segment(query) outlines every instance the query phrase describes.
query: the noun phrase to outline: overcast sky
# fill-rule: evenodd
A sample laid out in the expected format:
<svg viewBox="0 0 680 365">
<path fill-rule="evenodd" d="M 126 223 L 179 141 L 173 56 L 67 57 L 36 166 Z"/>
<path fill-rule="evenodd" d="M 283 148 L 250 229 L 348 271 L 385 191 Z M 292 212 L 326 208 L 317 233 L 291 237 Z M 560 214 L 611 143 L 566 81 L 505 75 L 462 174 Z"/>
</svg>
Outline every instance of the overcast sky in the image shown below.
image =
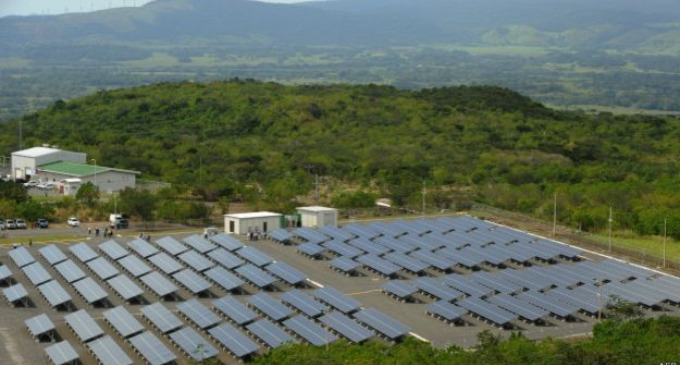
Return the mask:
<svg viewBox="0 0 680 365">
<path fill-rule="evenodd" d="M 0 17 L 10 15 L 27 15 L 34 14 L 38 15 L 49 14 L 56 14 L 70 12 L 84 12 L 109 8 L 129 6 L 140 6 L 152 1 L 150 0 L 0 0 Z M 301 2 L 304 0 L 259 0 L 262 1 L 280 3 L 292 3 Z"/>
</svg>

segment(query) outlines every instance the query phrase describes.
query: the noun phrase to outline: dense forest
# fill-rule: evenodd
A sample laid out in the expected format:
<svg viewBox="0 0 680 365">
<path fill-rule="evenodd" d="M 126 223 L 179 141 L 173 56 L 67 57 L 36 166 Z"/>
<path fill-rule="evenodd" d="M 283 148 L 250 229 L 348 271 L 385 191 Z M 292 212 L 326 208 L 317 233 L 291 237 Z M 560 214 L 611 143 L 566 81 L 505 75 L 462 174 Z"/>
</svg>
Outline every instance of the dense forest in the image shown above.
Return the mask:
<svg viewBox="0 0 680 365">
<path fill-rule="evenodd" d="M 675 117 L 619 115 L 556 111 L 507 89 L 496 87 L 450 87 L 412 91 L 375 85 L 288 86 L 239 79 L 209 83 L 165 83 L 98 93 L 70 101 L 58 101 L 45 109 L 1 126 L 0 147 L 4 156 L 17 149 L 20 123 L 25 147 L 46 143 L 85 152 L 100 164 L 141 171 L 146 178 L 163 180 L 206 201 L 245 201 L 256 207 L 291 211 L 299 199 L 313 191 L 317 175 L 323 186 L 322 202 L 332 202 L 341 207 L 358 207 L 372 204 L 371 197 L 390 197 L 395 205 L 420 209 L 421 191 L 425 182 L 427 205 L 433 209 L 457 209 L 475 201 L 550 219 L 555 192 L 558 196 L 558 220 L 587 231 L 606 227 L 610 205 L 614 210 L 614 228 L 628 228 L 644 234 L 659 234 L 667 217 L 670 235 L 680 236 L 680 196 L 676 193 L 680 179 L 678 163 L 680 124 Z"/>
<path fill-rule="evenodd" d="M 433 364 L 462 365 L 477 364 L 521 365 L 530 364 L 561 365 L 602 364 L 620 365 L 627 364 L 665 364 L 677 362 L 680 343 L 680 318 L 663 316 L 657 319 L 636 319 L 624 322 L 609 320 L 596 325 L 593 331 L 593 338 L 584 342 L 571 343 L 560 340 L 548 339 L 537 342 L 530 341 L 519 333 L 512 334 L 508 340 L 502 340 L 489 332 L 481 332 L 478 336 L 478 344 L 471 351 L 453 346 L 447 349 L 436 349 L 427 344 L 410 338 L 394 346 L 389 346 L 376 342 L 370 342 L 359 346 L 341 342 L 334 343 L 328 348 L 299 345 L 293 345 L 274 350 L 262 357 L 255 360 L 252 364 Z"/>
</svg>

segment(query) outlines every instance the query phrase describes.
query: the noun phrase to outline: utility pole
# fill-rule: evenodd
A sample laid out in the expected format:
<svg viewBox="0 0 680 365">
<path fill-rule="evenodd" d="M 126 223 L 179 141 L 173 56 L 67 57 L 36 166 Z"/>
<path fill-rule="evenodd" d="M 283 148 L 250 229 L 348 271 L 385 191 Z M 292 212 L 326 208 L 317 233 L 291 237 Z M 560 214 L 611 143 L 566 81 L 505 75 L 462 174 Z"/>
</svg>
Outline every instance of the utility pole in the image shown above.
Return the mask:
<svg viewBox="0 0 680 365">
<path fill-rule="evenodd" d="M 22 121 L 20 118 L 19 123 L 19 150 L 22 150 Z"/>
<path fill-rule="evenodd" d="M 423 180 L 422 199 L 422 216 L 424 217 L 426 214 L 426 182 L 427 181 Z"/>
<path fill-rule="evenodd" d="M 666 265 L 666 252 L 667 234 L 667 218 L 665 218 L 664 221 L 664 232 L 663 251 L 663 266 L 665 269 Z"/>
<path fill-rule="evenodd" d="M 315 201 L 318 202 L 319 200 L 320 195 L 319 182 L 319 178 L 318 174 L 315 174 Z"/>
<path fill-rule="evenodd" d="M 557 192 L 555 192 L 554 196 L 554 200 L 553 219 L 553 237 L 557 236 L 556 235 L 556 231 L 557 213 Z"/>
<path fill-rule="evenodd" d="M 97 179 L 97 166 L 96 159 L 91 159 L 93 163 L 94 181 L 94 185 L 97 190 L 98 190 Z"/>
<path fill-rule="evenodd" d="M 611 252 L 612 240 L 612 225 L 613 221 L 612 214 L 612 208 L 610 205 L 609 214 L 609 231 L 608 248 L 609 252 Z"/>
<path fill-rule="evenodd" d="M 601 322 L 601 316 L 603 307 L 602 302 L 602 294 L 603 284 L 602 280 L 600 280 L 599 285 L 598 304 L 599 308 L 598 313 L 598 322 Z"/>
</svg>

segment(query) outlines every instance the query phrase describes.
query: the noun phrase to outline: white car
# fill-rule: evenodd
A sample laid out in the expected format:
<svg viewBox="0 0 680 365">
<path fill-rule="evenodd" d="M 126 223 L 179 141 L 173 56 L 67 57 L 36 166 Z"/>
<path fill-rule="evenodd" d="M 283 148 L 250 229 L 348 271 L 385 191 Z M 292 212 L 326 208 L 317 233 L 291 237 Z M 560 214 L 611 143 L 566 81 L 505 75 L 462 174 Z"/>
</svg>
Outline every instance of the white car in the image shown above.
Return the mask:
<svg viewBox="0 0 680 365">
<path fill-rule="evenodd" d="M 69 226 L 74 227 L 76 227 L 80 225 L 80 220 L 79 222 L 78 218 L 72 217 L 70 218 L 69 218 L 67 222 Z"/>
<path fill-rule="evenodd" d="M 32 181 L 34 180 L 24 183 L 24 187 L 28 188 L 35 187 L 36 187 L 40 184 L 36 181 Z"/>
</svg>

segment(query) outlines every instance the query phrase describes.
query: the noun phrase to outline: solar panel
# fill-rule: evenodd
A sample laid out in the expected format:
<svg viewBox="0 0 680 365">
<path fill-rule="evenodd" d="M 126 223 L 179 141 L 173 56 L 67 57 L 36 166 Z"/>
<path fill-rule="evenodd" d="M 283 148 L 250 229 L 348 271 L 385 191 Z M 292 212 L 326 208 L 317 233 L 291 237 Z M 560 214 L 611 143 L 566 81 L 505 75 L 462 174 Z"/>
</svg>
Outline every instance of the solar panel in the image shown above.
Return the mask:
<svg viewBox="0 0 680 365">
<path fill-rule="evenodd" d="M 517 293 L 523 291 L 522 287 L 516 284 L 512 283 L 497 275 L 492 274 L 487 272 L 479 272 L 472 274 L 471 279 L 482 285 L 495 290 L 502 293 L 508 293 L 506 294 Z"/>
<path fill-rule="evenodd" d="M 406 335 L 410 332 L 409 328 L 401 323 L 373 308 L 368 308 L 354 314 L 354 318 L 367 325 L 391 340 L 394 340 Z"/>
<path fill-rule="evenodd" d="M 98 257 L 99 255 L 89 246 L 86 243 L 82 242 L 69 246 L 69 249 L 71 252 L 80 262 L 85 263 Z"/>
<path fill-rule="evenodd" d="M 65 254 L 54 244 L 50 244 L 39 249 L 40 253 L 47 262 L 52 266 L 66 260 L 67 258 Z"/>
<path fill-rule="evenodd" d="M 150 332 L 147 331 L 129 339 L 130 344 L 134 347 L 137 352 L 140 353 L 149 365 L 163 365 L 173 363 L 177 359 L 176 355 L 155 336 Z"/>
<path fill-rule="evenodd" d="M 259 350 L 259 346 L 252 341 L 235 328 L 230 323 L 222 323 L 222 324 L 209 330 L 210 335 L 214 338 L 239 359 L 254 353 Z"/>
<path fill-rule="evenodd" d="M 474 313 L 479 316 L 484 318 L 498 325 L 503 326 L 518 318 L 518 316 L 508 311 L 490 303 L 484 301 L 478 298 L 469 297 L 469 298 L 457 302 L 456 304 Z"/>
<path fill-rule="evenodd" d="M 230 291 L 234 290 L 238 288 L 245 283 L 244 281 L 227 270 L 221 267 L 217 266 L 204 272 L 204 275 L 209 278 L 214 282 L 225 290 Z"/>
<path fill-rule="evenodd" d="M 402 253 L 397 252 L 394 252 L 384 255 L 385 259 L 394 263 L 413 273 L 420 273 L 429 268 L 429 264 L 427 264 L 419 260 Z"/>
<path fill-rule="evenodd" d="M 308 242 L 299 245 L 296 247 L 297 251 L 298 251 L 306 255 L 314 257 L 321 255 L 325 250 L 325 248 L 314 243 L 310 243 Z"/>
<path fill-rule="evenodd" d="M 81 309 L 77 311 L 66 315 L 65 314 L 64 319 L 69 327 L 73 330 L 77 337 L 84 343 L 89 342 L 105 334 L 100 327 L 84 309 Z"/>
<path fill-rule="evenodd" d="M 197 252 L 192 250 L 186 252 L 179 255 L 178 258 L 186 264 L 198 272 L 202 272 L 207 270 L 215 265 L 215 264 Z"/>
<path fill-rule="evenodd" d="M 78 360 L 79 356 L 73 348 L 68 341 L 63 341 L 58 343 L 51 345 L 45 348 L 46 355 L 50 360 L 52 364 L 57 365 L 64 365 L 72 363 Z"/>
<path fill-rule="evenodd" d="M 261 319 L 246 326 L 247 330 L 258 338 L 264 343 L 271 348 L 276 348 L 286 343 L 291 343 L 296 341 L 291 336 L 267 319 Z"/>
<path fill-rule="evenodd" d="M 257 318 L 257 314 L 234 297 L 229 295 L 213 301 L 212 306 L 237 324 L 243 325 L 251 322 Z"/>
<path fill-rule="evenodd" d="M 108 285 L 120 296 L 126 301 L 129 301 L 142 295 L 143 295 L 143 290 L 140 288 L 125 275 L 119 275 L 107 281 Z"/>
<path fill-rule="evenodd" d="M 320 245 L 335 253 L 341 256 L 344 256 L 354 258 L 360 255 L 364 254 L 364 252 L 357 248 L 339 241 L 328 241 Z"/>
<path fill-rule="evenodd" d="M 275 262 L 265 267 L 266 270 L 278 277 L 285 282 L 291 285 L 296 285 L 301 283 L 307 280 L 308 276 L 297 269 L 283 262 L 279 261 L 275 261 Z"/>
<path fill-rule="evenodd" d="M 28 293 L 22 284 L 19 283 L 12 286 L 2 289 L 4 295 L 9 303 L 14 304 L 18 302 L 23 301 L 28 298 Z"/>
<path fill-rule="evenodd" d="M 225 249 L 232 251 L 237 250 L 245 245 L 238 239 L 228 235 L 224 233 L 219 233 L 208 237 L 210 238 L 208 239 Z"/>
<path fill-rule="evenodd" d="M 183 325 L 182 321 L 159 302 L 146 306 L 141 309 L 141 312 L 161 333 L 166 334 L 182 327 Z"/>
<path fill-rule="evenodd" d="M 360 343 L 365 341 L 374 336 L 374 333 L 370 330 L 362 326 L 352 319 L 338 312 L 331 312 L 320 318 L 321 322 L 346 338 L 351 342 L 356 343 Z"/>
<path fill-rule="evenodd" d="M 216 325 L 220 322 L 220 318 L 206 307 L 195 299 L 191 299 L 191 300 L 177 304 L 176 308 L 187 318 L 193 322 L 198 327 L 204 330 Z"/>
<path fill-rule="evenodd" d="M 322 346 L 333 342 L 338 339 L 336 336 L 302 315 L 298 315 L 283 322 L 283 325 L 313 345 L 318 346 Z"/>
<path fill-rule="evenodd" d="M 182 349 L 186 355 L 199 362 L 203 360 L 217 356 L 219 353 L 210 343 L 204 340 L 197 332 L 190 328 L 186 327 L 171 334 L 170 333 L 171 340 Z"/>
<path fill-rule="evenodd" d="M 48 316 L 45 313 L 32 317 L 28 319 L 24 322 L 28 329 L 31 335 L 36 338 L 55 330 L 55 326 Z"/>
<path fill-rule="evenodd" d="M 251 264 L 247 264 L 234 270 L 241 276 L 259 288 L 264 288 L 273 284 L 276 282 L 276 279 L 259 268 Z"/>
<path fill-rule="evenodd" d="M 357 248 L 365 252 L 370 254 L 374 254 L 379 256 L 387 253 L 391 251 L 391 250 L 383 246 L 374 243 L 365 238 L 361 237 L 361 238 L 351 240 L 347 242 L 347 244 Z"/>
<path fill-rule="evenodd" d="M 285 242 L 289 241 L 293 238 L 293 234 L 289 232 L 285 229 L 277 229 L 268 233 L 268 236 L 273 240 L 279 242 Z"/>
<path fill-rule="evenodd" d="M 282 301 L 292 306 L 299 311 L 304 314 L 310 317 L 316 317 L 322 314 L 326 310 L 326 306 L 319 302 L 313 299 L 314 298 L 297 289 L 296 289 L 283 293 L 280 297 Z"/>
<path fill-rule="evenodd" d="M 58 282 L 53 280 L 42 285 L 38 286 L 38 290 L 41 294 L 49 303 L 53 307 L 57 307 L 61 305 L 64 305 L 71 301 L 71 297 Z"/>
<path fill-rule="evenodd" d="M 101 365 L 132 365 L 133 362 L 127 355 L 115 342 L 109 335 L 106 336 L 87 344 L 88 347 L 95 357 L 99 361 Z"/>
<path fill-rule="evenodd" d="M 368 255 L 361 256 L 356 259 L 357 261 L 371 269 L 376 271 L 386 276 L 392 276 L 401 269 L 401 267 L 391 262 L 381 258 L 375 255 L 367 254 Z"/>
<path fill-rule="evenodd" d="M 464 315 L 467 314 L 467 310 L 450 303 L 442 300 L 432 303 L 427 306 L 427 311 L 432 314 L 448 321 L 455 321 L 459 319 Z"/>
<path fill-rule="evenodd" d="M 239 256 L 245 259 L 256 266 L 261 267 L 269 264 L 274 261 L 271 257 L 252 246 L 246 246 L 236 251 L 235 251 Z"/>
<path fill-rule="evenodd" d="M 64 278 L 67 283 L 72 283 L 79 280 L 83 279 L 87 276 L 80 267 L 79 267 L 71 260 L 69 259 L 54 266 L 54 267 L 59 274 Z"/>
<path fill-rule="evenodd" d="M 148 242 L 141 239 L 136 239 L 127 243 L 128 246 L 140 256 L 143 258 L 146 258 L 155 254 L 159 252 L 159 250 Z"/>
<path fill-rule="evenodd" d="M 414 251 L 417 247 L 408 243 L 392 238 L 386 237 L 382 237 L 374 240 L 374 242 L 394 251 L 398 252 L 407 253 Z"/>
<path fill-rule="evenodd" d="M 39 262 L 35 262 L 31 264 L 23 267 L 22 268 L 25 274 L 33 285 L 37 286 L 53 279 L 51 276 Z"/>
<path fill-rule="evenodd" d="M 381 288 L 386 292 L 400 299 L 405 299 L 409 298 L 419 290 L 407 282 L 391 280 L 382 285 Z"/>
<path fill-rule="evenodd" d="M 160 297 L 164 297 L 172 294 L 176 292 L 178 288 L 174 284 L 157 272 L 154 271 L 150 273 L 141 277 L 141 281 L 151 290 Z"/>
<path fill-rule="evenodd" d="M 516 298 L 507 294 L 498 294 L 500 295 L 495 295 L 488 298 L 485 300 L 491 303 L 518 315 L 530 321 L 535 321 L 549 315 L 549 312 L 532 306 L 528 306 L 523 302 Z"/>
<path fill-rule="evenodd" d="M 228 269 L 233 269 L 242 265 L 246 262 L 245 261 L 223 248 L 219 248 L 208 253 L 208 256 L 214 260 L 219 264 L 224 267 Z"/>
<path fill-rule="evenodd" d="M 172 256 L 176 256 L 190 249 L 183 245 L 178 241 L 171 237 L 167 236 L 157 240 L 156 243 L 161 249 L 165 251 Z"/>
<path fill-rule="evenodd" d="M 115 261 L 120 259 L 130 254 L 125 248 L 112 239 L 103 243 L 98 246 L 101 251 L 110 258 Z"/>
<path fill-rule="evenodd" d="M 439 299 L 449 302 L 453 300 L 461 298 L 465 296 L 464 294 L 430 277 L 421 277 L 411 281 L 411 284 L 418 288 L 421 291 Z"/>
<path fill-rule="evenodd" d="M 10 278 L 11 278 L 13 274 L 12 273 L 9 268 L 5 265 L 0 264 L 0 281 L 6 281 Z"/>
<path fill-rule="evenodd" d="M 130 255 L 120 259 L 118 262 L 126 271 L 136 278 L 146 274 L 152 271 L 152 269 L 137 257 L 132 255 Z"/>
<path fill-rule="evenodd" d="M 250 305 L 266 315 L 275 321 L 279 321 L 289 317 L 293 313 L 292 310 L 282 304 L 275 298 L 265 293 L 259 293 L 248 298 L 247 301 Z"/>
<path fill-rule="evenodd" d="M 465 276 L 457 274 L 451 274 L 443 277 L 443 282 L 447 285 L 459 291 L 467 294 L 474 297 L 483 297 L 491 295 L 494 293 L 494 290 L 487 287 L 483 286 L 472 280 L 469 275 Z"/>
<path fill-rule="evenodd" d="M 8 251 L 8 254 L 14 263 L 20 268 L 26 266 L 35 262 L 36 261 L 24 245 L 19 247 Z"/>
<path fill-rule="evenodd" d="M 100 287 L 92 278 L 88 277 L 84 279 L 71 284 L 76 290 L 85 300 L 88 304 L 92 304 L 100 301 L 106 299 L 108 295 L 105 290 Z"/>
<path fill-rule="evenodd" d="M 107 280 L 119 274 L 119 271 L 111 264 L 107 260 L 102 257 L 99 257 L 86 263 L 89 269 L 93 271 L 101 280 Z"/>
<path fill-rule="evenodd" d="M 426 250 L 416 250 L 408 255 L 412 257 L 420 260 L 440 270 L 445 271 L 453 268 L 456 263 L 450 259 Z"/>
<path fill-rule="evenodd" d="M 185 268 L 180 263 L 164 252 L 161 252 L 148 258 L 150 262 L 164 273 L 168 275 L 171 275 Z"/>
<path fill-rule="evenodd" d="M 361 265 L 349 257 L 340 257 L 334 258 L 334 259 L 330 261 L 330 266 L 345 273 L 349 273 L 357 269 Z"/>
<path fill-rule="evenodd" d="M 118 333 L 121 337 L 126 338 L 142 332 L 144 330 L 144 326 L 129 312 L 122 306 L 120 306 L 104 311 L 103 315 L 105 319 Z"/>
<path fill-rule="evenodd" d="M 183 239 L 184 242 L 198 252 L 202 254 L 206 254 L 208 252 L 217 248 L 217 246 L 209 241 L 198 235 L 191 235 Z"/>
<path fill-rule="evenodd" d="M 173 275 L 173 278 L 183 286 L 189 290 L 192 294 L 197 295 L 206 291 L 210 289 L 212 285 L 205 279 L 194 272 L 190 269 L 185 269 Z"/>
<path fill-rule="evenodd" d="M 360 309 L 361 303 L 354 299 L 348 296 L 336 289 L 332 287 L 326 287 L 313 291 L 313 296 L 329 305 L 343 313 L 350 313 Z"/>
</svg>

